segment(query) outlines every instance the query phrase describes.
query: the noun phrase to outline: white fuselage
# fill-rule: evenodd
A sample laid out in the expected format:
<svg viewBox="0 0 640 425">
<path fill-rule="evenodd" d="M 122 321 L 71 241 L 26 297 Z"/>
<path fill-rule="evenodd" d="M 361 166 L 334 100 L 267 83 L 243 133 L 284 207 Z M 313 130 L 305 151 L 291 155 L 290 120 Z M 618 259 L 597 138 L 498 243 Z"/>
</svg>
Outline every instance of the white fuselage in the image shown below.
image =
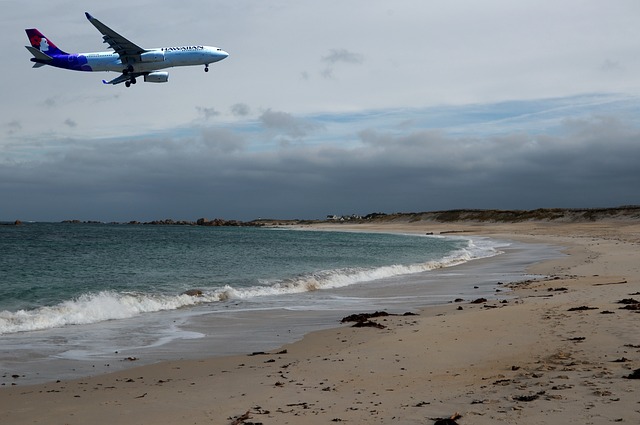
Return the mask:
<svg viewBox="0 0 640 425">
<path fill-rule="evenodd" d="M 179 66 L 206 65 L 222 60 L 228 56 L 228 53 L 221 49 L 216 47 L 206 46 L 185 46 L 183 47 L 175 47 L 152 49 L 141 55 L 142 60 L 126 64 L 123 64 L 118 54 L 114 52 L 100 52 L 82 53 L 78 56 L 84 56 L 92 71 L 104 71 L 123 72 L 130 64 L 135 72 L 150 72 L 162 69 Z"/>
</svg>

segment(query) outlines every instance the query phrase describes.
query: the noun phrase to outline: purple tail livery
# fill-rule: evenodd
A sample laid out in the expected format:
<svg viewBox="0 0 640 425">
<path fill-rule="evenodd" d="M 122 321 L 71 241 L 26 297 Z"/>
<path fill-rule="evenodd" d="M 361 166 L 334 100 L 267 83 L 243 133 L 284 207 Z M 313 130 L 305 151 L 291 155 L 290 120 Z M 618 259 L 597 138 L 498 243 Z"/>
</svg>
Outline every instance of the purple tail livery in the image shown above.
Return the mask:
<svg viewBox="0 0 640 425">
<path fill-rule="evenodd" d="M 27 29 L 25 30 L 30 41 L 32 47 L 33 47 L 50 56 L 59 55 L 67 55 L 67 53 L 61 50 L 49 39 L 44 36 L 39 30 L 34 28 L 35 29 Z"/>
<path fill-rule="evenodd" d="M 37 29 L 27 29 L 25 30 L 32 46 L 25 46 L 34 56 L 31 60 L 34 64 L 33 68 L 38 68 L 47 65 L 65 69 L 84 71 L 93 71 L 86 57 L 81 54 L 69 54 L 59 49 L 50 39 L 45 36 Z"/>
</svg>

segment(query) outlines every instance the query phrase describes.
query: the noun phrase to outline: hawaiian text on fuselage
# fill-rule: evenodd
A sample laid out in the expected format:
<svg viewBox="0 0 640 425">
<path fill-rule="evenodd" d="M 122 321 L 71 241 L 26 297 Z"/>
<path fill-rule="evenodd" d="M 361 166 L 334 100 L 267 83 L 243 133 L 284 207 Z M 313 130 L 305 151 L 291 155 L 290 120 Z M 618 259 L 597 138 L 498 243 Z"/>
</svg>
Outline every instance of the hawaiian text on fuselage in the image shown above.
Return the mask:
<svg viewBox="0 0 640 425">
<path fill-rule="evenodd" d="M 199 50 L 203 50 L 205 46 L 185 46 L 181 47 L 177 47 L 161 48 L 161 51 L 180 51 Z"/>
</svg>

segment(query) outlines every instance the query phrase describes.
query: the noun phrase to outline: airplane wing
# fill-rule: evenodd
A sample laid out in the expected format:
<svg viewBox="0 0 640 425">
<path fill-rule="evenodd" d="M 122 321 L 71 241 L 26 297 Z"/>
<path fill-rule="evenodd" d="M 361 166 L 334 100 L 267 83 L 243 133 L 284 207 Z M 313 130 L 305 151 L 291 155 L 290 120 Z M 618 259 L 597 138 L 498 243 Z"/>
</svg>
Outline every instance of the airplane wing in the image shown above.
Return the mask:
<svg viewBox="0 0 640 425">
<path fill-rule="evenodd" d="M 103 40 L 119 55 L 122 62 L 125 63 L 133 63 L 141 61 L 140 55 L 147 51 L 119 34 L 88 13 L 89 12 L 84 12 L 87 18 L 103 35 Z"/>
</svg>

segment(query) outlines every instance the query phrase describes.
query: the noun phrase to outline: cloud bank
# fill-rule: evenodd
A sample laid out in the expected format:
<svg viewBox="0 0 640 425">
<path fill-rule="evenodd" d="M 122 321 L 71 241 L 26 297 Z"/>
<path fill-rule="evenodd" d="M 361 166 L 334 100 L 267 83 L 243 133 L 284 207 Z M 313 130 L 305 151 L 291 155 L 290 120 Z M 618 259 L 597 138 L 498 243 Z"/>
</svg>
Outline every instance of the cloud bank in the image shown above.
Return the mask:
<svg viewBox="0 0 640 425">
<path fill-rule="evenodd" d="M 3 197 L 13 201 L 3 206 L 3 216 L 34 220 L 71 218 L 113 220 L 173 218 L 194 219 L 200 216 L 249 220 L 260 217 L 297 218 L 321 218 L 328 214 L 438 210 L 456 208 L 491 208 L 588 207 L 611 206 L 634 203 L 640 176 L 637 160 L 640 156 L 640 128 L 632 121 L 613 116 L 601 115 L 559 119 L 558 125 L 540 134 L 515 131 L 457 135 L 438 129 L 426 129 L 398 132 L 397 127 L 362 128 L 351 142 L 278 144 L 272 149 L 256 149 L 267 133 L 274 139 L 287 137 L 301 141 L 315 131 L 327 131 L 311 117 L 297 118 L 283 112 L 265 111 L 258 119 L 264 131 L 257 140 L 245 127 L 224 129 L 213 126 L 202 127 L 192 134 L 180 137 L 160 136 L 138 140 L 120 139 L 92 143 L 79 139 L 61 140 L 59 152 L 49 152 L 37 161 L 5 162 L 0 165 Z"/>
</svg>

